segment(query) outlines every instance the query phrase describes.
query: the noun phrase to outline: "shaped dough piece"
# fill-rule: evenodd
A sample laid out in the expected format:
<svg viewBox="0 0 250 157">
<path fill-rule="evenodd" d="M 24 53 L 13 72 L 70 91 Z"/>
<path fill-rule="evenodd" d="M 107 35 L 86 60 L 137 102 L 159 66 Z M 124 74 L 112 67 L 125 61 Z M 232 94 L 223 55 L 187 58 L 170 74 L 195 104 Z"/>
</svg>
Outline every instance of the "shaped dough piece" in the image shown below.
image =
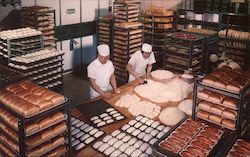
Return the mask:
<svg viewBox="0 0 250 157">
<path fill-rule="evenodd" d="M 89 126 L 88 124 L 85 124 L 81 126 L 80 129 L 81 130 L 83 130 Z"/>
<path fill-rule="evenodd" d="M 97 126 L 98 127 L 100 127 L 106 125 L 106 123 L 102 121 L 103 122 L 98 123 Z"/>
<path fill-rule="evenodd" d="M 191 99 L 185 99 L 187 100 L 183 100 L 183 101 L 179 103 L 178 108 L 184 112 L 188 115 L 191 116 L 192 114 L 193 100 Z"/>
<path fill-rule="evenodd" d="M 75 148 L 77 151 L 83 148 L 84 146 L 85 148 L 85 144 L 83 143 L 79 143 L 81 144 L 78 144 Z"/>
<path fill-rule="evenodd" d="M 122 140 L 119 140 L 115 142 L 113 146 L 117 149 L 124 143 Z"/>
<path fill-rule="evenodd" d="M 129 141 L 132 137 L 129 135 L 127 135 L 123 137 L 122 141 L 125 143 Z"/>
<path fill-rule="evenodd" d="M 121 115 L 121 116 L 114 117 L 117 118 L 115 119 L 119 121 L 120 120 L 124 119 L 125 117 Z"/>
<path fill-rule="evenodd" d="M 100 152 L 104 152 L 109 146 L 107 143 L 103 143 L 98 149 Z"/>
<path fill-rule="evenodd" d="M 131 120 L 131 122 L 130 120 L 128 124 L 132 126 L 136 123 L 136 120 Z"/>
<path fill-rule="evenodd" d="M 97 131 L 98 133 L 98 129 L 95 128 L 93 129 L 89 132 L 90 135 L 94 135 Z"/>
<path fill-rule="evenodd" d="M 108 156 L 116 149 L 114 147 L 110 147 L 108 148 L 104 151 L 104 154 Z"/>
<path fill-rule="evenodd" d="M 143 141 L 139 140 L 134 144 L 135 149 L 136 148 L 140 148 L 143 143 Z"/>
<path fill-rule="evenodd" d="M 103 131 L 99 131 L 95 133 L 94 136 L 96 138 L 97 138 L 104 134 L 104 132 Z"/>
<path fill-rule="evenodd" d="M 133 151 L 131 155 L 133 157 L 133 156 L 137 157 L 141 155 L 142 153 L 143 152 L 139 149 L 137 149 Z"/>
<path fill-rule="evenodd" d="M 132 146 L 129 146 L 124 152 L 125 154 L 130 155 L 131 155 L 131 154 L 136 148 Z"/>
<path fill-rule="evenodd" d="M 112 145 L 117 141 L 119 140 L 116 138 L 111 138 L 107 143 L 110 145 Z"/>
<path fill-rule="evenodd" d="M 85 141 L 86 139 L 90 137 L 90 135 L 89 134 L 85 134 L 83 135 L 82 135 L 80 139 L 81 141 Z"/>
<path fill-rule="evenodd" d="M 126 136 L 126 134 L 122 132 L 123 133 L 118 134 L 116 137 L 117 139 L 121 139 Z"/>
<path fill-rule="evenodd" d="M 106 143 L 112 138 L 114 138 L 110 135 L 108 135 L 104 137 L 102 141 Z"/>
<path fill-rule="evenodd" d="M 128 143 L 129 145 L 133 145 L 138 141 L 137 138 L 133 138 L 129 140 Z"/>
<path fill-rule="evenodd" d="M 147 149 L 150 145 L 147 143 L 143 143 L 139 149 L 143 152 L 147 150 Z"/>
<path fill-rule="evenodd" d="M 129 146 L 129 144 L 125 143 L 123 143 L 119 148 L 120 151 L 124 152 Z"/>
<path fill-rule="evenodd" d="M 113 152 L 112 153 L 110 156 L 112 157 L 116 157 L 120 156 L 121 152 L 120 150 L 116 150 Z"/>
<path fill-rule="evenodd" d="M 95 140 L 95 138 L 94 137 L 90 137 L 84 141 L 87 145 L 88 144 Z"/>
<path fill-rule="evenodd" d="M 128 129 L 130 126 L 131 125 L 125 124 L 121 129 L 124 131 Z"/>
<path fill-rule="evenodd" d="M 115 130 L 110 134 L 114 137 L 121 133 L 121 131 L 119 130 Z"/>
<path fill-rule="evenodd" d="M 156 71 L 152 71 L 150 75 L 154 78 L 158 80 L 165 80 L 170 79 L 174 77 L 174 74 L 171 72 L 167 70 L 154 70 Z"/>
<path fill-rule="evenodd" d="M 158 139 L 156 138 L 154 138 L 150 140 L 149 143 L 149 144 L 153 145 L 156 141 L 157 142 Z"/>
<path fill-rule="evenodd" d="M 100 146 L 104 144 L 102 141 L 97 141 L 93 146 L 94 149 L 98 149 Z"/>
<path fill-rule="evenodd" d="M 108 112 L 110 112 L 116 110 L 113 108 L 109 108 L 105 110 Z"/>
</svg>

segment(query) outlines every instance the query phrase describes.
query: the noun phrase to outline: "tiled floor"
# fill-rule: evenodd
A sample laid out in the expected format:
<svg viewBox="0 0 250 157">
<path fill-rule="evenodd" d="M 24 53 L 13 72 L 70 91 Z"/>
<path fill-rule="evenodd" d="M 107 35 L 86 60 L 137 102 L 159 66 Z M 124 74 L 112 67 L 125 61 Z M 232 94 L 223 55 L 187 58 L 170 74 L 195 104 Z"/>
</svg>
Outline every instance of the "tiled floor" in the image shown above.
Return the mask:
<svg viewBox="0 0 250 157">
<path fill-rule="evenodd" d="M 90 99 L 89 92 L 89 84 L 88 80 L 86 76 L 86 72 L 85 74 L 84 71 L 76 71 L 76 72 L 68 74 L 67 73 L 64 77 L 64 95 L 70 99 L 71 101 L 72 106 L 80 105 L 86 101 Z"/>
</svg>

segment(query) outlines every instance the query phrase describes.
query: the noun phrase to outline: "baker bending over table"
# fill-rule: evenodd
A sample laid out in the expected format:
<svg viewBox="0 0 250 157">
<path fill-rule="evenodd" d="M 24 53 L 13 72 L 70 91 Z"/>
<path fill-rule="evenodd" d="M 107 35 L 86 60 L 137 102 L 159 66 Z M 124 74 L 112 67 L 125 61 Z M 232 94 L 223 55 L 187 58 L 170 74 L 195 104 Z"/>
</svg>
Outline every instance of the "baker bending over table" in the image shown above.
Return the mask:
<svg viewBox="0 0 250 157">
<path fill-rule="evenodd" d="M 152 51 L 152 47 L 150 44 L 144 43 L 142 46 L 141 50 L 136 51 L 131 57 L 126 67 L 129 73 L 129 82 L 130 82 L 136 79 L 140 82 L 138 83 L 143 83 L 144 81 L 143 79 L 149 78 L 150 73 L 152 69 L 152 64 L 156 63 L 155 57 L 153 52 Z"/>
<path fill-rule="evenodd" d="M 100 95 L 105 98 L 110 98 L 112 94 L 111 93 L 111 92 L 114 88 L 115 93 L 120 93 L 120 91 L 117 87 L 117 85 L 116 78 L 114 74 L 114 69 L 115 71 L 113 64 L 109 59 L 110 59 L 110 50 L 108 45 L 104 44 L 97 46 L 98 55 L 97 58 L 88 65 L 87 70 L 89 80 L 90 84 L 90 93 L 91 99 L 93 99 Z"/>
</svg>

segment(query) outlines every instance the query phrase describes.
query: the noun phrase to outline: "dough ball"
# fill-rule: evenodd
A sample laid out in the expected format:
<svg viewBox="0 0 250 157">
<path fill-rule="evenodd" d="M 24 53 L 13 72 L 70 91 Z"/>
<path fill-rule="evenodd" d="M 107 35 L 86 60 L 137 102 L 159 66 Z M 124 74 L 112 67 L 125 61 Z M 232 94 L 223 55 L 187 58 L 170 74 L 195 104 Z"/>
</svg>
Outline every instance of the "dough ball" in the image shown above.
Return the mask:
<svg viewBox="0 0 250 157">
<path fill-rule="evenodd" d="M 183 101 L 179 103 L 178 108 L 184 112 L 188 115 L 191 116 L 192 115 L 192 111 L 193 101 L 192 99 L 185 99 L 187 100 L 183 100 Z"/>
<path fill-rule="evenodd" d="M 171 126 L 176 125 L 179 121 L 185 117 L 185 113 L 183 111 L 176 107 L 169 107 L 165 109 L 160 113 L 159 118 L 159 119 L 163 124 Z"/>
</svg>

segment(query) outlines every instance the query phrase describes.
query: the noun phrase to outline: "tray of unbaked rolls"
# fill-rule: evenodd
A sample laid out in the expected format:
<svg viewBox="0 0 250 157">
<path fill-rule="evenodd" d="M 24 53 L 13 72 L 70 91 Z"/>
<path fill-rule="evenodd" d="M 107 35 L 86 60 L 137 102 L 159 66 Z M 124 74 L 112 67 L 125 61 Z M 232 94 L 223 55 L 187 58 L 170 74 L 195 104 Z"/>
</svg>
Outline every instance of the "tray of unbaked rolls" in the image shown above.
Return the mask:
<svg viewBox="0 0 250 157">
<path fill-rule="evenodd" d="M 92 143 L 105 134 L 104 132 L 88 124 L 77 118 L 73 117 L 71 117 L 71 136 L 72 134 L 71 141 L 71 147 L 74 148 L 75 151 L 78 151 L 83 149 L 87 147 Z"/>
<path fill-rule="evenodd" d="M 67 101 L 67 100 L 64 96 L 49 90 L 34 83 L 30 81 L 26 80 L 18 83 L 7 86 L 6 88 L 0 91 L 0 101 L 2 105 L 2 109 L 4 107 L 20 118 L 29 118 L 33 116 L 37 115 L 56 107 L 63 106 Z"/>
<path fill-rule="evenodd" d="M 243 91 L 243 92 L 249 89 L 250 81 L 250 72 L 248 71 L 242 71 L 238 69 L 232 70 L 233 69 L 227 66 L 225 66 L 223 67 L 218 69 L 204 77 L 200 82 L 197 83 L 210 87 L 223 91 L 227 92 L 228 93 L 238 94 Z M 235 97 L 238 97 L 239 99 L 239 95 Z"/>
<path fill-rule="evenodd" d="M 221 128 L 211 124 L 204 121 L 197 120 L 193 120 L 188 117 L 186 117 L 182 120 L 164 136 L 157 142 L 155 143 L 154 147 L 154 151 L 157 153 L 163 154 L 167 156 L 178 156 L 187 157 L 200 156 L 198 157 L 214 156 L 214 154 L 219 148 L 223 143 L 223 139 L 225 135 L 225 131 Z"/>
<path fill-rule="evenodd" d="M 114 108 L 107 102 L 102 99 L 99 100 L 95 101 L 94 101 L 87 104 L 77 106 L 78 110 L 84 114 L 90 121 L 93 125 L 94 126 L 98 128 L 101 127 L 117 122 L 126 118 L 123 114 Z"/>
<path fill-rule="evenodd" d="M 119 130 L 114 130 L 110 135 L 106 135 L 102 140 L 96 142 L 92 147 L 99 152 L 105 156 L 143 156 L 147 157 L 152 155 L 152 150 L 151 146 L 166 133 L 170 130 L 170 127 L 164 125 L 159 123 L 158 121 L 155 121 L 146 117 L 140 115 L 131 120 L 126 124 Z"/>
</svg>

